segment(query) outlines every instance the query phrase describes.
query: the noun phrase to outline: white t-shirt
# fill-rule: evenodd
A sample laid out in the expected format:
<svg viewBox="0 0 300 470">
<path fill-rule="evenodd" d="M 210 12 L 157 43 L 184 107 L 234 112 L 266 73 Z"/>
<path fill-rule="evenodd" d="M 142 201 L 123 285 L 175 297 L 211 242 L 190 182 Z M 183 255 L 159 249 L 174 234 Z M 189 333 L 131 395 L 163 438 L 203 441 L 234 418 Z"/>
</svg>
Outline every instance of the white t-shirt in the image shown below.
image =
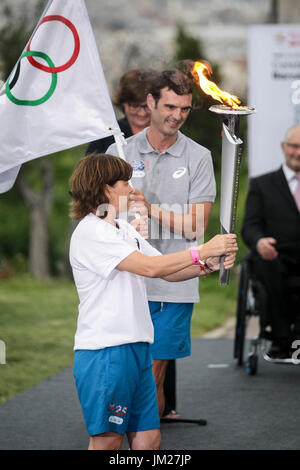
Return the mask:
<svg viewBox="0 0 300 470">
<path fill-rule="evenodd" d="M 122 219 L 116 220 L 119 229 L 91 213 L 80 221 L 73 233 L 70 245 L 70 261 L 80 301 L 74 349 L 99 349 L 112 346 L 137 342 L 144 342 L 153 343 L 153 327 L 148 306 L 144 277 L 125 271 L 121 271 L 115 268 L 122 260 L 135 251 L 140 250 L 144 255 L 155 256 L 162 254 L 146 241 L 140 235 L 132 226 Z"/>
</svg>

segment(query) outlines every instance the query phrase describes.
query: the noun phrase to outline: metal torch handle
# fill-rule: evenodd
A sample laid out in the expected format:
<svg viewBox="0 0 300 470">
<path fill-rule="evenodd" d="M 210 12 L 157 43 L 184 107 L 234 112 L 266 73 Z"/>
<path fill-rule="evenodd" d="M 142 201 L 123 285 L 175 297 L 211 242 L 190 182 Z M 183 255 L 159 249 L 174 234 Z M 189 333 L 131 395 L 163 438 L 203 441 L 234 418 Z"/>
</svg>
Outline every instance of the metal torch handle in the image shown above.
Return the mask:
<svg viewBox="0 0 300 470">
<path fill-rule="evenodd" d="M 230 233 L 235 233 L 236 219 L 239 188 L 240 174 L 241 164 L 242 150 L 240 146 L 237 155 L 235 165 L 234 179 L 233 198 L 231 218 L 230 227 Z M 219 284 L 222 285 L 228 285 L 230 276 L 230 270 L 224 268 L 224 262 L 225 256 L 221 256 L 220 261 Z M 221 234 L 225 234 L 228 233 L 221 224 Z"/>
<path fill-rule="evenodd" d="M 230 270 L 224 268 L 224 263 L 225 255 L 224 255 L 220 257 L 220 263 L 219 280 L 219 284 L 222 285 L 228 285 L 229 283 L 230 274 Z M 225 234 L 228 233 L 222 226 L 221 229 L 221 234 Z"/>
<path fill-rule="evenodd" d="M 219 284 L 222 285 L 228 285 L 229 283 L 230 274 L 230 270 L 224 268 L 224 260 L 225 256 L 222 256 L 220 261 L 220 265 Z"/>
</svg>

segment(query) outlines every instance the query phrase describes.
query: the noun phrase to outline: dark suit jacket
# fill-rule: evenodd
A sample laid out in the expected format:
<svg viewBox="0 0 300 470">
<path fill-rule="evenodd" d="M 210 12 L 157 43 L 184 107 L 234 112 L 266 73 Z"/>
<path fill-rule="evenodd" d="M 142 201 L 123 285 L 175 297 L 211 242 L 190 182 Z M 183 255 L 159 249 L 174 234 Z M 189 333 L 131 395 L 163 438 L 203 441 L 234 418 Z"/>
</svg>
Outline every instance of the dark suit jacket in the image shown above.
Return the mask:
<svg viewBox="0 0 300 470">
<path fill-rule="evenodd" d="M 265 237 L 274 237 L 277 241 L 276 249 L 280 252 L 283 251 L 300 258 L 300 214 L 290 190 L 284 174 L 281 167 L 279 170 L 251 179 L 249 191 L 246 203 L 245 213 L 242 230 L 242 237 L 249 248 L 254 252 L 258 238 Z"/>
<path fill-rule="evenodd" d="M 113 135 L 108 137 L 100 139 L 90 142 L 86 152 L 86 155 L 95 151 L 99 153 L 105 153 L 108 147 L 115 142 Z M 118 122 L 121 132 L 123 132 L 125 138 L 132 136 L 132 131 L 130 127 L 129 123 L 126 117 L 122 118 Z"/>
</svg>

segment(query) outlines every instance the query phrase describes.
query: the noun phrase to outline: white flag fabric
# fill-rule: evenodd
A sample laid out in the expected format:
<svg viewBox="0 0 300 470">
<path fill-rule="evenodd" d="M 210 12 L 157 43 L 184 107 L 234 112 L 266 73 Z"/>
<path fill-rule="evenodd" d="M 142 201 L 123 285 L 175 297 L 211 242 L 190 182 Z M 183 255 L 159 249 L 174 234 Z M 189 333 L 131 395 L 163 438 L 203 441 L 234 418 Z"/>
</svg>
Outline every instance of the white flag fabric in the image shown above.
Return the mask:
<svg viewBox="0 0 300 470">
<path fill-rule="evenodd" d="M 18 62 L 0 92 L 0 193 L 9 190 L 13 185 L 21 164 L 27 161 L 111 135 L 121 133 L 119 128 L 109 95 L 96 44 L 85 5 L 84 0 L 50 0 Z"/>
</svg>

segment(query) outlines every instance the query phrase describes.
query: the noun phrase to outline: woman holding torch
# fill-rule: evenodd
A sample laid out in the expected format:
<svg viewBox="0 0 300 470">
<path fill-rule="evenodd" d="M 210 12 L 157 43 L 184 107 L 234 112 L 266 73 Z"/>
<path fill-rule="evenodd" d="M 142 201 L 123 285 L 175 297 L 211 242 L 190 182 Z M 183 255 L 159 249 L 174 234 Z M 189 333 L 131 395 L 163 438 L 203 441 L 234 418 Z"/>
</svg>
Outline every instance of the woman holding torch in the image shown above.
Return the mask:
<svg viewBox="0 0 300 470">
<path fill-rule="evenodd" d="M 152 360 L 149 346 L 153 341 L 153 327 L 149 311 L 143 276 L 150 277 L 160 277 L 172 283 L 212 272 L 219 269 L 219 257 L 225 254 L 225 265 L 229 270 L 233 265 L 237 249 L 236 234 L 218 235 L 203 245 L 177 253 L 162 255 L 154 248 L 126 221 L 118 216 L 128 210 L 130 193 L 135 190 L 128 184 L 132 174 L 132 166 L 122 159 L 106 154 L 91 154 L 80 160 L 70 180 L 72 197 L 71 217 L 80 221 L 72 236 L 70 246 L 70 261 L 80 301 L 75 343 L 74 373 L 76 385 L 90 439 L 89 449 L 121 449 L 123 438 L 126 432 L 132 450 L 160 449 L 160 423 L 156 395 L 156 388 L 152 372 Z"/>
</svg>

